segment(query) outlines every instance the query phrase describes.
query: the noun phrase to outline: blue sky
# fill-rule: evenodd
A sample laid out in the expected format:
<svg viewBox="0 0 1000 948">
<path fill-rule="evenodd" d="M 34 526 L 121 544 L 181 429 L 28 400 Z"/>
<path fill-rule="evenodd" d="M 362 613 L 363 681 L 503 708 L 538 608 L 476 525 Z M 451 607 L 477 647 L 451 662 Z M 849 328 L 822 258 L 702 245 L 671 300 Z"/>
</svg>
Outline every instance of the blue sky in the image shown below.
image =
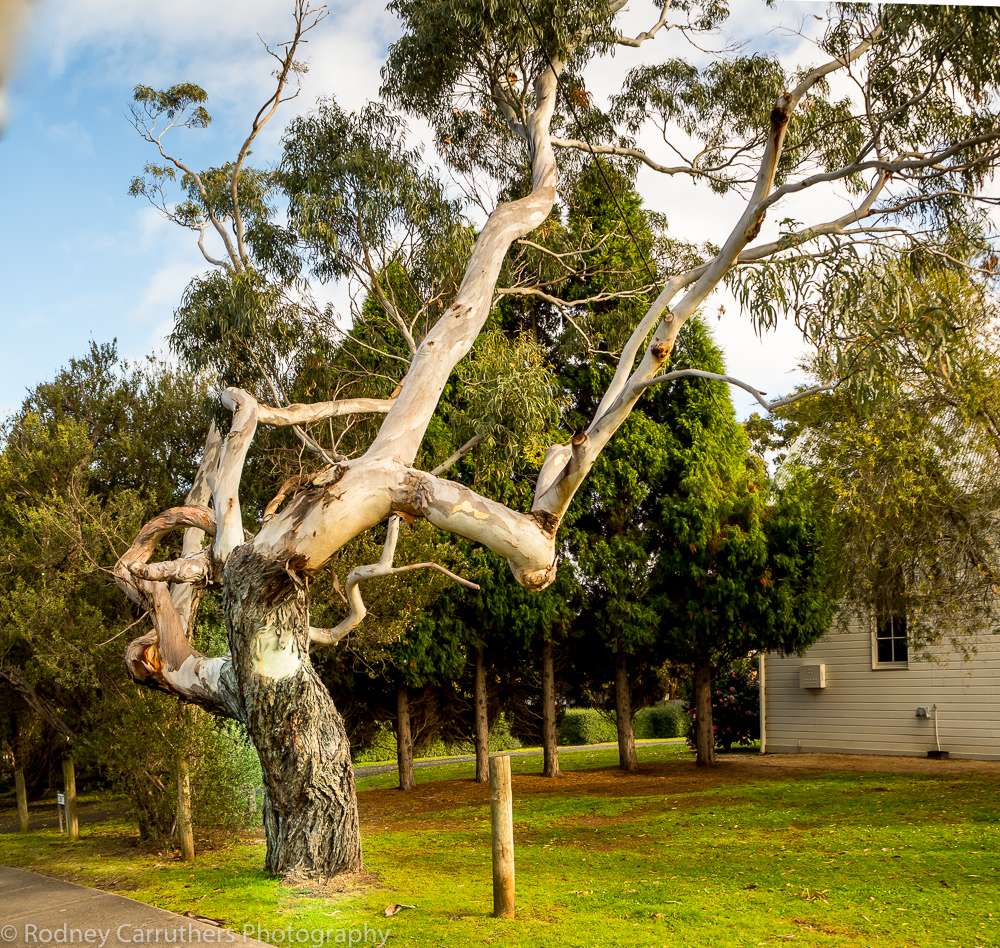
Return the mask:
<svg viewBox="0 0 1000 948">
<path fill-rule="evenodd" d="M 17 66 L 8 91 L 6 132 L 0 140 L 0 207 L 4 207 L 0 243 L 4 345 L 0 351 L 0 415 L 15 409 L 28 388 L 52 376 L 70 358 L 85 353 L 90 342 L 118 338 L 120 352 L 129 359 L 164 350 L 174 308 L 190 277 L 207 269 L 192 234 L 167 223 L 146 203 L 128 196 L 129 182 L 154 155 L 129 123 L 128 105 L 137 82 L 160 87 L 193 80 L 209 91 L 213 125 L 205 131 L 179 131 L 172 144 L 195 168 L 220 163 L 233 155 L 245 136 L 247 122 L 269 93 L 271 64 L 255 33 L 273 42 L 287 39 L 291 22 L 288 3 L 255 1 L 199 3 L 185 0 L 155 6 L 134 0 L 41 0 L 22 38 Z M 259 141 L 254 158 L 266 162 L 276 159 L 281 125 L 329 90 L 352 108 L 377 93 L 381 58 L 395 31 L 392 19 L 376 7 L 363 13 L 334 5 L 305 52 L 313 63 L 299 96 Z"/>
<path fill-rule="evenodd" d="M 255 110 L 270 92 L 270 61 L 256 34 L 276 43 L 290 36 L 290 3 L 278 0 L 174 0 L 169 4 L 148 4 L 139 0 L 36 0 L 8 93 L 8 123 L 0 144 L 0 248 L 4 345 L 0 351 L 0 418 L 16 408 L 29 388 L 50 377 L 73 356 L 84 355 L 91 339 L 103 343 L 117 337 L 120 353 L 130 359 L 165 350 L 173 312 L 189 279 L 207 269 L 192 234 L 166 222 L 147 204 L 128 195 L 129 182 L 154 155 L 129 123 L 128 105 L 136 83 L 161 87 L 192 80 L 207 89 L 214 123 L 207 131 L 178 131 L 171 144 L 195 168 L 218 164 L 234 156 Z M 377 94 L 384 50 L 396 35 L 396 23 L 378 4 L 330 3 L 329 17 L 311 35 L 305 56 L 311 64 L 299 97 L 279 114 L 255 147 L 255 162 L 275 161 L 281 129 L 295 113 L 307 111 L 321 95 L 334 93 L 342 105 L 353 109 Z M 728 355 L 730 371 L 772 392 L 789 389 L 799 375 L 791 373 L 802 346 L 793 330 L 761 343 L 729 305 L 725 319 L 712 323 Z M 724 203 L 704 195 L 670 193 L 651 171 L 639 180 L 650 206 L 665 210 L 683 235 L 699 240 L 719 236 L 712 228 L 718 215 L 730 216 Z M 764 30 L 759 0 L 734 2 L 735 19 L 747 33 Z M 779 4 L 777 19 L 796 27 L 822 4 Z M 633 63 L 622 52 L 605 66 L 603 80 L 610 84 Z M 795 48 L 802 39 L 787 32 L 767 32 L 767 45 Z M 633 11 L 637 31 L 653 25 L 646 3 Z"/>
</svg>

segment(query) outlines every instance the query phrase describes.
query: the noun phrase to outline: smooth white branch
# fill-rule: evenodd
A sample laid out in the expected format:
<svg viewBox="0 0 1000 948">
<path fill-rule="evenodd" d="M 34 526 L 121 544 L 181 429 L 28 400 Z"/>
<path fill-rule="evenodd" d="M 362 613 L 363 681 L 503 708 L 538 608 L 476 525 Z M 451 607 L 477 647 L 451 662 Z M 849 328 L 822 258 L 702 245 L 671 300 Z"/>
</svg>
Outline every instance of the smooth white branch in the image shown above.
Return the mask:
<svg viewBox="0 0 1000 948">
<path fill-rule="evenodd" d="M 618 45 L 635 48 L 639 47 L 646 41 L 653 38 L 666 24 L 667 13 L 670 8 L 670 0 L 665 0 L 660 16 L 654 25 L 648 30 L 641 33 L 634 37 L 630 37 L 619 34 L 616 40 Z"/>
<path fill-rule="evenodd" d="M 784 398 L 773 401 L 768 400 L 765 393 L 734 377 L 697 369 L 681 369 L 663 373 L 640 384 L 643 389 L 659 384 L 683 378 L 697 378 L 720 381 L 744 390 L 754 397 L 766 411 L 771 412 L 815 394 L 834 390 L 838 383 L 811 387 Z"/>
<path fill-rule="evenodd" d="M 460 447 L 447 459 L 430 472 L 434 475 L 441 475 L 451 467 L 466 454 L 480 444 L 484 439 L 484 435 L 476 435 Z"/>
<path fill-rule="evenodd" d="M 524 198 L 500 204 L 490 215 L 476 241 L 464 276 L 454 300 L 420 344 L 395 403 L 366 455 L 370 458 L 398 458 L 409 463 L 413 462 L 444 387 L 458 362 L 465 357 L 478 337 L 489 314 L 496 284 L 508 250 L 515 240 L 524 237 L 547 219 L 557 196 L 557 168 L 548 130 L 555 108 L 561 62 L 554 58 L 551 68 L 545 68 L 535 81 L 535 110 L 528 116 L 525 127 L 532 163 L 532 191 Z"/>
<path fill-rule="evenodd" d="M 262 404 L 257 405 L 257 419 L 260 424 L 271 426 L 305 425 L 352 414 L 388 413 L 396 399 L 354 398 L 310 404 L 295 403 L 282 407 L 273 407 Z"/>
<path fill-rule="evenodd" d="M 395 515 L 389 518 L 383 552 L 378 562 L 354 568 L 348 575 L 346 585 L 346 598 L 350 608 L 348 616 L 332 629 L 309 628 L 310 643 L 317 645 L 335 645 L 352 630 L 357 627 L 368 613 L 360 592 L 360 581 L 392 575 L 417 569 L 428 568 L 439 571 L 454 581 L 474 590 L 481 588 L 477 584 L 457 575 L 439 564 L 427 562 L 398 567 L 392 566 L 398 540 L 401 516 Z"/>
</svg>

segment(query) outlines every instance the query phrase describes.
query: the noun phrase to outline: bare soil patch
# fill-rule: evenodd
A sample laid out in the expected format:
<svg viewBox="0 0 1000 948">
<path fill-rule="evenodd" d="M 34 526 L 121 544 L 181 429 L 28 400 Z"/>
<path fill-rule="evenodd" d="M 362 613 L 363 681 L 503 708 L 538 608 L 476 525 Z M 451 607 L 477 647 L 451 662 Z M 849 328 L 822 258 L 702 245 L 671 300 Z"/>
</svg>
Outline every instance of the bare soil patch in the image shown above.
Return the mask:
<svg viewBox="0 0 1000 948">
<path fill-rule="evenodd" d="M 285 876 L 282 881 L 283 886 L 296 890 L 298 894 L 305 897 L 326 898 L 361 889 L 368 890 L 381 887 L 382 879 L 378 873 L 371 871 L 365 871 L 353 873 L 343 873 L 334 877 L 317 877 L 301 871 L 293 871 Z"/>
<path fill-rule="evenodd" d="M 743 755 L 721 756 L 715 768 L 698 768 L 693 761 L 670 761 L 642 764 L 636 774 L 628 774 L 615 767 L 584 771 L 570 771 L 555 779 L 535 774 L 514 774 L 512 780 L 515 801 L 556 791 L 562 796 L 627 797 L 653 796 L 670 799 L 670 805 L 679 808 L 702 807 L 706 801 L 699 794 L 722 787 L 742 787 L 765 782 L 801 779 L 840 773 L 962 775 L 975 772 L 1000 778 L 1000 761 L 956 760 L 931 760 L 924 758 L 870 755 L 804 754 L 780 755 Z M 397 789 L 370 790 L 359 794 L 362 822 L 386 827 L 443 811 L 466 807 L 482 808 L 489 803 L 488 786 L 469 780 L 449 780 L 423 783 L 405 794 Z M 726 802 L 714 796 L 713 802 L 721 806 Z M 877 792 L 886 788 L 871 787 L 866 792 Z"/>
</svg>

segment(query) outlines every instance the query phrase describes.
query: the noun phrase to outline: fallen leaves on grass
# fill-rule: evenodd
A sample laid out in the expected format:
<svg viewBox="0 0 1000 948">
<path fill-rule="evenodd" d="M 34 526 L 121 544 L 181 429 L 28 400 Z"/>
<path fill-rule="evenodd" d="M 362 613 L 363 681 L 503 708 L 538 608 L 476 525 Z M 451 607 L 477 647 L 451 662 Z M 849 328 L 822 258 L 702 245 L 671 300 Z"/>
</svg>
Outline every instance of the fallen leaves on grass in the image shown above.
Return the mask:
<svg viewBox="0 0 1000 948">
<path fill-rule="evenodd" d="M 818 901 L 827 902 L 828 898 L 829 889 L 820 890 L 812 889 L 805 887 L 801 892 L 797 893 L 803 900 L 810 902 L 814 902 Z"/>
</svg>

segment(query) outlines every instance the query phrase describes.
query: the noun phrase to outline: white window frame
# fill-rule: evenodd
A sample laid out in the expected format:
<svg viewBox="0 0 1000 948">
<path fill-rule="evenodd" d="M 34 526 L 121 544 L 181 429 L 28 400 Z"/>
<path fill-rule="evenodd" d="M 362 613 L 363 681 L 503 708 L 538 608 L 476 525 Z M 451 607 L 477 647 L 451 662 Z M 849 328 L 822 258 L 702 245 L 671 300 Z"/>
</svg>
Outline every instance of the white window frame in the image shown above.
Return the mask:
<svg viewBox="0 0 1000 948">
<path fill-rule="evenodd" d="M 902 660 L 888 661 L 879 661 L 878 656 L 878 622 L 873 614 L 871 618 L 871 663 L 872 670 L 904 670 L 909 668 L 909 646 L 907 640 L 906 658 Z M 895 641 L 901 638 L 905 639 L 905 632 L 903 636 L 893 636 L 890 640 Z M 888 621 L 893 622 L 892 617 Z"/>
</svg>

